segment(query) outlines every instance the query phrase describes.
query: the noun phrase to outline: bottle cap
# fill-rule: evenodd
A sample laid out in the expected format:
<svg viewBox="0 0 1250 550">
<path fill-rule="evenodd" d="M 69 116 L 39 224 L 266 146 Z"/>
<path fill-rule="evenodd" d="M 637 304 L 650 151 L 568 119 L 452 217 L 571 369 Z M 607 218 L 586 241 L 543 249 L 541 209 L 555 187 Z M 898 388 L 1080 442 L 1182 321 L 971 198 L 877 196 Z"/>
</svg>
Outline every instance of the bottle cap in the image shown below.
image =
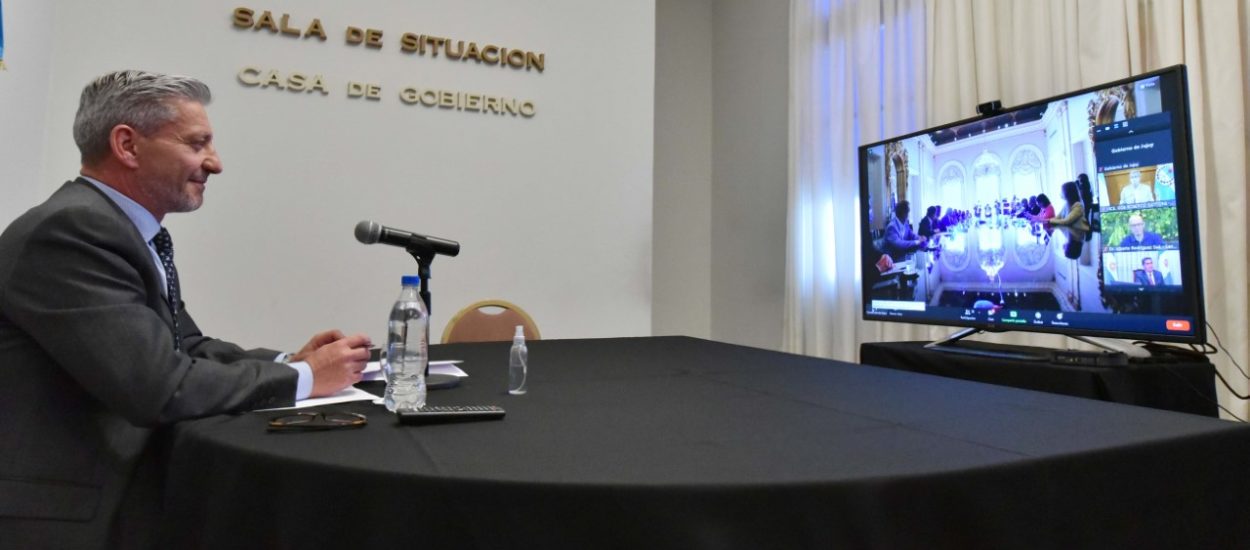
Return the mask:
<svg viewBox="0 0 1250 550">
<path fill-rule="evenodd" d="M 401 279 L 401 284 L 404 286 L 409 286 L 416 285 L 420 284 L 420 275 L 404 275 Z"/>
<path fill-rule="evenodd" d="M 524 333 L 522 325 L 516 325 L 515 330 L 514 339 L 524 339 Z"/>
</svg>

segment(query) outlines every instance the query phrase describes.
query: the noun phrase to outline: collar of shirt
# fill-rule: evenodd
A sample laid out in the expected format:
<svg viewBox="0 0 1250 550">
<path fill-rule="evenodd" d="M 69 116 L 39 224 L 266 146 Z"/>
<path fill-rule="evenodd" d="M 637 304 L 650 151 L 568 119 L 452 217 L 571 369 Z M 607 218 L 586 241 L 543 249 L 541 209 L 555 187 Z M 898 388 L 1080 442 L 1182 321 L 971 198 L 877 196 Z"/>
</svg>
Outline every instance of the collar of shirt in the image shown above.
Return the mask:
<svg viewBox="0 0 1250 550">
<path fill-rule="evenodd" d="M 149 211 L 131 198 L 102 182 L 86 176 L 79 176 L 89 182 L 108 196 L 114 203 L 118 205 L 135 226 L 145 243 L 149 243 L 159 233 L 161 225 Z"/>
<path fill-rule="evenodd" d="M 160 222 L 144 207 L 132 199 L 104 183 L 86 176 L 80 176 L 102 192 L 119 207 L 135 226 L 149 250 L 151 259 L 161 278 L 161 294 L 167 296 L 167 274 L 152 240 L 159 232 L 161 228 Z"/>
</svg>

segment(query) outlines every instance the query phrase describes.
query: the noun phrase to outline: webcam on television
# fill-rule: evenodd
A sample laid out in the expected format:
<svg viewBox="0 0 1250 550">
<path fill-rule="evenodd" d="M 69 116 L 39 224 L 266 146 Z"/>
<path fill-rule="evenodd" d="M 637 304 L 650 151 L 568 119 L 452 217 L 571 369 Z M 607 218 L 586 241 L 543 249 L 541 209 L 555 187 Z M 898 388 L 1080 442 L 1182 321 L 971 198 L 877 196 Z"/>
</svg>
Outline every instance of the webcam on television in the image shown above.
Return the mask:
<svg viewBox="0 0 1250 550">
<path fill-rule="evenodd" d="M 999 114 L 1003 108 L 1000 100 L 994 100 L 977 105 L 977 112 L 982 116 L 987 117 Z"/>
</svg>

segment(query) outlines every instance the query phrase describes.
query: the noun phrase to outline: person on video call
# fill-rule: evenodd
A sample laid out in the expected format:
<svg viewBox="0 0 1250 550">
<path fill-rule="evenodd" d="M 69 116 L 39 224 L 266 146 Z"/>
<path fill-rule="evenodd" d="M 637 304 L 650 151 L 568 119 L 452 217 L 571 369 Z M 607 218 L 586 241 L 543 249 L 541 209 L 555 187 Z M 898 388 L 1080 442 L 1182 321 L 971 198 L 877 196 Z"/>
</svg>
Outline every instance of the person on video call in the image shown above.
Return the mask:
<svg viewBox="0 0 1250 550">
<path fill-rule="evenodd" d="M 154 517 L 159 517 L 161 452 L 154 436 L 160 427 L 191 418 L 293 404 L 297 399 L 332 394 L 358 381 L 369 357 L 369 338 L 331 330 L 314 335 L 302 349 L 290 355 L 264 349 L 245 350 L 236 345 L 204 336 L 186 309 L 173 260 L 172 240 L 161 224 L 168 214 L 200 208 L 209 176 L 223 171 L 204 106 L 210 101 L 209 87 L 192 78 L 134 71 L 105 74 L 83 88 L 72 132 L 81 155 L 80 177 L 61 186 L 47 200 L 14 220 L 0 236 L 0 433 L 0 479 L 19 489 L 0 496 L 0 546 L 19 548 L 149 547 Z"/>
<path fill-rule="evenodd" d="M 1164 243 L 1162 238 L 1159 234 L 1147 231 L 1144 219 L 1140 214 L 1135 213 L 1130 216 L 1129 221 L 1129 234 L 1124 237 L 1120 242 L 1120 246 L 1124 247 L 1133 246 L 1162 246 Z"/>
<path fill-rule="evenodd" d="M 862 260 L 865 266 L 865 277 L 864 284 L 870 287 L 884 279 L 882 274 L 887 271 L 891 270 L 894 266 L 892 258 L 878 248 L 875 242 L 871 242 L 862 247 Z M 872 226 L 874 219 L 873 210 L 869 207 L 868 214 L 869 226 Z M 867 269 L 867 266 L 873 266 L 873 269 Z"/>
<path fill-rule="evenodd" d="M 1081 172 L 1077 177 L 1077 185 L 1078 189 L 1084 209 L 1085 220 L 1092 231 L 1101 231 L 1101 217 L 1100 206 L 1093 193 L 1092 185 L 1087 175 Z"/>
<path fill-rule="evenodd" d="M 1120 196 L 1120 204 L 1129 204 L 1151 202 L 1155 200 L 1151 186 L 1141 183 L 1141 174 L 1139 170 L 1132 170 L 1128 174 L 1130 184 L 1121 189 Z"/>
<path fill-rule="evenodd" d="M 1055 210 L 1050 200 L 1046 194 L 1040 193 L 1037 197 L 1037 202 L 1039 209 L 1037 213 L 1029 216 L 1028 219 L 1034 222 L 1042 223 L 1046 223 L 1055 216 Z"/>
<path fill-rule="evenodd" d="M 896 261 L 903 260 L 906 255 L 925 245 L 926 239 L 915 234 L 907 221 L 910 211 L 909 201 L 900 201 L 895 209 L 895 214 L 891 219 L 886 229 L 885 244 L 885 251 Z"/>
<path fill-rule="evenodd" d="M 1077 183 L 1071 181 L 1064 183 L 1061 189 L 1067 203 L 1059 216 L 1050 219 L 1048 224 L 1059 226 L 1066 226 L 1081 231 L 1088 231 L 1089 226 L 1085 218 L 1085 213 L 1078 189 Z"/>
<path fill-rule="evenodd" d="M 1037 194 L 1033 196 L 1029 197 L 1024 217 L 1028 218 L 1029 217 L 1038 215 L 1042 211 L 1042 207 L 1039 203 Z"/>
<path fill-rule="evenodd" d="M 1035 197 L 1025 197 L 1020 199 L 1018 203 L 1013 210 L 1011 216 L 1021 218 L 1027 217 L 1030 213 L 1030 199 L 1035 200 Z"/>
<path fill-rule="evenodd" d="M 917 234 L 930 240 L 935 234 L 941 231 L 941 227 L 938 215 L 941 206 L 929 206 L 926 211 L 926 216 L 920 222 Z"/>
<path fill-rule="evenodd" d="M 1148 286 L 1157 286 L 1165 283 L 1160 273 L 1155 270 L 1152 257 L 1146 257 L 1142 259 L 1142 270 L 1135 273 L 1136 280 L 1137 284 Z"/>
</svg>

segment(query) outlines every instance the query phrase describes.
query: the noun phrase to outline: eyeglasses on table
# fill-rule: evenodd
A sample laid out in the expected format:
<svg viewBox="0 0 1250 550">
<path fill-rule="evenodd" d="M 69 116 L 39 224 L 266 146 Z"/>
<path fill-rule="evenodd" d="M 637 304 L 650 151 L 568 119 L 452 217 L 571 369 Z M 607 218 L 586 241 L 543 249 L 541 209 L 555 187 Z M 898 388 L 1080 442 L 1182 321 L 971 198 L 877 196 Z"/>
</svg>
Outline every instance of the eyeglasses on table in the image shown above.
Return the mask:
<svg viewBox="0 0 1250 550">
<path fill-rule="evenodd" d="M 341 411 L 316 412 L 312 411 L 302 411 L 283 414 L 270 418 L 267 431 L 317 431 L 360 428 L 367 424 L 367 417 L 363 414 Z"/>
</svg>

